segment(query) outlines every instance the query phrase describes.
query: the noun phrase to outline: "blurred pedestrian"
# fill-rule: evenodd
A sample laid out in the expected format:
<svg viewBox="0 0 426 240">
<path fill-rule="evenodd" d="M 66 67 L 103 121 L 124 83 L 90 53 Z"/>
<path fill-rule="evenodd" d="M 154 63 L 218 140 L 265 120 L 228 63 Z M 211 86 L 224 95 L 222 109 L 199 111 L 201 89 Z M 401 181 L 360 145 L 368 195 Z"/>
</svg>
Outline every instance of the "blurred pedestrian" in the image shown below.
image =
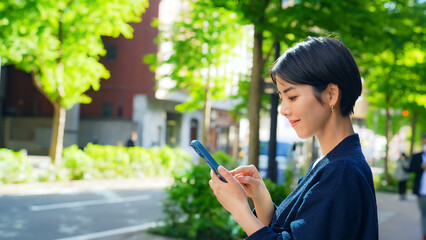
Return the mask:
<svg viewBox="0 0 426 240">
<path fill-rule="evenodd" d="M 342 42 L 327 37 L 310 37 L 305 41 L 297 44 L 285 52 L 274 64 L 271 70 L 271 76 L 278 89 L 281 100 L 281 114 L 286 117 L 300 138 L 309 138 L 315 135 L 319 141 L 323 156 L 313 163 L 304 177 L 300 179 L 296 187 L 278 207 L 274 204 L 262 178 L 255 166 L 244 166 L 228 172 L 222 165 L 218 168 L 220 173 L 229 183 L 222 182 L 211 170 L 211 179 L 209 183 L 218 200 L 226 210 L 230 212 L 235 220 L 244 230 L 250 240 L 260 239 L 264 240 L 281 239 L 374 240 L 378 239 L 378 224 L 376 200 L 372 172 L 362 152 L 359 136 L 354 131 L 350 118 L 354 105 L 362 90 L 361 79 L 358 68 L 350 52 Z M 253 200 L 255 211 L 250 211 L 247 196 Z"/>
<path fill-rule="evenodd" d="M 132 147 L 136 146 L 136 141 L 138 138 L 138 136 L 136 132 L 134 130 L 131 134 L 130 138 L 127 140 L 126 147 Z"/>
<path fill-rule="evenodd" d="M 398 182 L 398 190 L 400 198 L 400 200 L 404 200 L 406 199 L 406 195 L 407 181 L 409 180 L 410 176 L 408 172 L 407 172 L 409 167 L 408 158 L 405 154 L 406 153 L 401 153 L 401 155 L 397 161 L 395 170 L 394 175 L 395 178 Z"/>
<path fill-rule="evenodd" d="M 426 166 L 426 134 L 422 134 L 422 150 L 420 153 L 414 154 L 410 163 L 409 171 L 413 172 L 415 173 L 415 177 L 413 189 L 413 193 L 417 195 L 418 203 L 419 208 L 421 212 L 421 224 L 422 228 L 423 240 L 426 240 L 426 176 L 425 172 Z"/>
</svg>

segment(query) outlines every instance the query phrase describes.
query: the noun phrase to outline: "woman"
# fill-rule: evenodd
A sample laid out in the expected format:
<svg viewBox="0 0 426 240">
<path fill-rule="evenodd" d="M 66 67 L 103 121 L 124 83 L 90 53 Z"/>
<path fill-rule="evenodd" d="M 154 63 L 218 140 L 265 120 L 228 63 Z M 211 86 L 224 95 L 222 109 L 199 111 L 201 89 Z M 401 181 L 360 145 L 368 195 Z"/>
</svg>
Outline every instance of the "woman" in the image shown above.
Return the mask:
<svg viewBox="0 0 426 240">
<path fill-rule="evenodd" d="M 361 95 L 362 85 L 360 75 L 356 64 L 349 50 L 340 42 L 334 39 L 321 37 L 308 39 L 287 50 L 275 63 L 271 70 L 271 76 L 277 87 L 281 100 L 281 113 L 289 120 L 299 137 L 308 138 L 315 135 L 318 139 L 324 156 L 313 163 L 304 177 L 300 179 L 296 188 L 278 207 L 274 204 L 257 169 L 253 166 L 240 167 L 230 172 L 219 166 L 219 171 L 229 183 L 222 182 L 212 171 L 209 183 L 219 201 L 233 216 L 235 220 L 245 231 L 250 239 L 378 239 L 378 224 L 376 200 L 372 174 L 362 152 L 358 135 L 354 133 L 350 118 L 356 99 Z M 247 200 L 247 196 L 253 199 L 255 211 L 250 210 Z"/>
<path fill-rule="evenodd" d="M 400 156 L 396 162 L 396 167 L 394 172 L 394 176 L 395 178 L 398 182 L 398 191 L 400 198 L 400 200 L 406 200 L 406 196 L 407 182 L 410 178 L 410 176 L 408 172 L 409 163 L 408 162 L 408 157 L 404 154 L 406 153 L 401 153 L 401 155 Z"/>
</svg>

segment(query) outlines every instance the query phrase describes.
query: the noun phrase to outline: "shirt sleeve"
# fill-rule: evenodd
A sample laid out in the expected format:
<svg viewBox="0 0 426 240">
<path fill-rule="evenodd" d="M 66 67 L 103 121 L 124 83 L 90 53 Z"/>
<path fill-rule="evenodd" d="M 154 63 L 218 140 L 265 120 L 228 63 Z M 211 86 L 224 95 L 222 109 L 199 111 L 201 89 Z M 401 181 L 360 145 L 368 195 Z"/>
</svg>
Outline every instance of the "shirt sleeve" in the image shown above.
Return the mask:
<svg viewBox="0 0 426 240">
<path fill-rule="evenodd" d="M 368 202 L 375 201 L 375 196 L 363 174 L 355 169 L 335 169 L 331 166 L 328 167 L 332 168 L 324 171 L 319 181 L 306 191 L 301 204 L 293 207 L 298 207 L 296 215 L 291 223 L 289 229 L 280 229 L 281 226 L 274 225 L 276 222 L 270 226 L 264 227 L 245 239 L 252 240 L 260 239 L 264 240 L 299 239 L 327 239 L 331 240 L 338 239 L 378 239 L 377 233 L 373 230 L 370 237 L 360 236 L 359 235 L 360 229 L 369 224 L 374 227 L 377 222 L 377 215 L 370 213 L 376 210 L 369 204 L 363 204 L 364 200 Z"/>
</svg>

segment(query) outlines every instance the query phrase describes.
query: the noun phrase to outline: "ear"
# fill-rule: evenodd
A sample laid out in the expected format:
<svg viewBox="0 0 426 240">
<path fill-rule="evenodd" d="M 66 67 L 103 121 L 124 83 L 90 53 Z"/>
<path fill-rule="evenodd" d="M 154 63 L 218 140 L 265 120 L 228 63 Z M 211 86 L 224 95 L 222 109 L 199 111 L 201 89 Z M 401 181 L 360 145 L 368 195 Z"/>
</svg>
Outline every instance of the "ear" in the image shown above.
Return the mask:
<svg viewBox="0 0 426 240">
<path fill-rule="evenodd" d="M 337 106 L 341 97 L 341 95 L 340 97 L 341 92 L 339 88 L 336 84 L 330 83 L 327 87 L 325 93 L 326 91 L 326 100 L 330 106 L 332 105 Z"/>
</svg>

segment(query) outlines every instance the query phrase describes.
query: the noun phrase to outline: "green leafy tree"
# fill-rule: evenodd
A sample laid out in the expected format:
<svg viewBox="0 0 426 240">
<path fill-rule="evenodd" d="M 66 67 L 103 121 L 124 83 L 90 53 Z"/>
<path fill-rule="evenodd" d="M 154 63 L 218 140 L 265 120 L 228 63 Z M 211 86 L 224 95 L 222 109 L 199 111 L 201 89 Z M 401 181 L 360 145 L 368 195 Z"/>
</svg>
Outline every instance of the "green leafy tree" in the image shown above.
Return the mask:
<svg viewBox="0 0 426 240">
<path fill-rule="evenodd" d="M 225 88 L 232 81 L 230 71 L 221 71 L 232 55 L 235 47 L 242 34 L 242 30 L 240 25 L 236 24 L 237 15 L 222 8 L 214 8 L 212 4 L 209 0 L 192 0 L 190 1 L 182 1 L 182 8 L 178 18 L 173 24 L 170 29 L 165 29 L 160 32 L 158 42 L 169 42 L 173 44 L 172 51 L 165 56 L 157 58 L 153 55 L 146 56 L 144 60 L 153 66 L 153 71 L 158 66 L 166 65 L 171 67 L 170 71 L 164 74 L 159 73 L 158 79 L 169 78 L 176 83 L 175 87 L 170 91 L 184 90 L 188 92 L 189 97 L 186 102 L 178 105 L 176 109 L 180 111 L 192 111 L 198 109 L 203 109 L 203 127 L 202 142 L 206 143 L 210 124 L 211 101 L 226 98 Z"/>
<path fill-rule="evenodd" d="M 282 9 L 281 0 L 267 0 L 261 1 L 241 0 L 237 1 L 219 0 L 212 0 L 216 7 L 223 7 L 240 15 L 242 24 L 250 24 L 254 26 L 253 45 L 253 60 L 248 101 L 250 129 L 249 144 L 249 163 L 258 166 L 259 146 L 259 123 L 263 78 L 268 70 L 264 68 L 275 60 L 271 58 L 274 47 L 274 43 L 279 42 L 285 49 L 309 36 L 326 36 L 332 34 L 340 36 L 341 40 L 346 43 L 357 57 L 364 51 L 373 51 L 378 44 L 377 39 L 382 38 L 381 21 L 387 16 L 382 1 L 359 0 L 343 1 L 326 0 L 288 1 L 293 3 Z"/>
<path fill-rule="evenodd" d="M 412 134 L 410 155 L 413 147 L 417 119 L 424 120 L 423 116 L 426 109 L 426 77 L 425 73 L 426 65 L 425 61 L 426 51 L 425 45 L 426 41 L 424 24 L 425 18 L 424 12 L 426 8 L 426 4 L 406 0 L 408 1 L 390 2 L 384 6 L 388 13 L 389 17 L 385 19 L 385 27 L 382 31 L 386 40 L 382 42 L 382 48 L 378 48 L 380 52 L 365 54 L 362 61 L 366 68 L 365 70 L 366 86 L 368 90 L 368 101 L 375 109 L 384 109 L 385 115 L 382 122 L 376 124 L 384 127 L 384 132 L 377 132 L 383 135 L 387 138 L 385 161 L 385 178 L 388 183 L 390 180 L 388 163 L 389 155 L 389 142 L 402 125 L 408 125 L 406 121 L 398 121 L 398 118 L 401 114 L 401 110 L 409 110 L 411 120 Z"/>
<path fill-rule="evenodd" d="M 127 22 L 137 22 L 141 20 L 141 15 L 148 6 L 148 0 L 126 0 L 105 1 L 95 0 L 91 1 L 63 0 L 24 0 L 20 1 L 6 0 L 0 2 L 0 55 L 3 64 L 13 64 L 16 68 L 31 73 L 32 79 L 35 86 L 53 105 L 54 111 L 51 142 L 49 155 L 54 162 L 60 160 L 63 146 L 63 140 L 66 110 L 70 108 L 77 103 L 88 103 L 92 100 L 83 93 L 90 88 L 98 91 L 101 78 L 109 78 L 109 73 L 103 65 L 99 63 L 99 58 L 106 53 L 100 36 L 118 37 L 121 33 L 128 38 L 132 37 L 132 28 Z"/>
</svg>

